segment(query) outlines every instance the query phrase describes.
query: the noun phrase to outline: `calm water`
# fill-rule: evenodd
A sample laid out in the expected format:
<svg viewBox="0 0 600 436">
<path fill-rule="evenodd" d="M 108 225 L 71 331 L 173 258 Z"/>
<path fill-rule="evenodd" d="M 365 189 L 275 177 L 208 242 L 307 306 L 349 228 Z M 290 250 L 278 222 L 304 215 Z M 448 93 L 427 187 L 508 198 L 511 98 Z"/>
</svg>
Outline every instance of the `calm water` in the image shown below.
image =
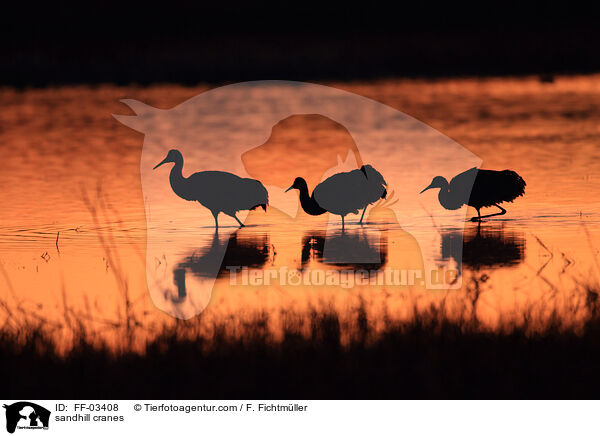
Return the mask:
<svg viewBox="0 0 600 436">
<path fill-rule="evenodd" d="M 540 83 L 536 78 L 434 81 L 391 81 L 332 85 L 382 102 L 437 129 L 482 159 L 482 168 L 516 170 L 527 182 L 526 195 L 507 206 L 508 214 L 480 225 L 467 223 L 463 245 L 460 228 L 439 224 L 442 211 L 433 208 L 435 196 L 432 192 L 412 219 L 410 233 L 384 203 L 369 212 L 370 226 L 351 225 L 345 234 L 328 226 L 328 218 L 297 215 L 297 193 L 286 197 L 287 214 L 275 208 L 250 212 L 246 228 L 235 232 L 233 219 L 220 215 L 225 231 L 215 236 L 205 208 L 187 203 L 186 226 L 176 223 L 165 231 L 170 242 L 180 241 L 174 253 L 165 246 L 164 256 L 146 256 L 146 210 L 161 215 L 168 209 L 148 208 L 140 182 L 140 159 L 145 136 L 117 122 L 111 114 L 133 114 L 119 99 L 131 97 L 163 109 L 171 108 L 207 89 L 163 85 L 147 88 L 100 86 L 18 91 L 4 88 L 0 92 L 0 142 L 3 152 L 0 231 L 1 296 L 11 310 L 61 321 L 67 311 L 88 320 L 91 329 L 123 320 L 125 295 L 137 317 L 148 325 L 170 319 L 149 299 L 146 267 L 152 267 L 166 286 L 161 304 L 179 305 L 189 290 L 211 272 L 211 253 L 226 248 L 225 261 L 203 316 L 227 317 L 235 313 L 262 310 L 275 314 L 283 308 L 301 309 L 326 304 L 348 309 L 362 299 L 374 313 L 384 306 L 390 316 L 406 316 L 415 304 L 427 304 L 449 297 L 458 305 L 469 296 L 469 285 L 474 277 L 481 279 L 480 316 L 489 323 L 526 311 L 556 305 L 566 309 L 575 303 L 573 290 L 577 282 L 597 283 L 600 242 L 600 76 L 579 77 L 558 77 L 554 83 Z M 421 269 L 426 256 L 441 264 L 462 260 L 462 289 L 444 292 L 429 291 L 417 286 L 310 286 L 245 284 L 233 285 L 225 265 L 240 265 L 252 271 L 286 268 L 301 275 L 306 270 L 361 270 L 366 259 L 338 262 L 336 257 L 359 245 L 367 257 L 368 269 Z M 248 173 L 266 175 L 260 179 L 269 186 L 287 187 L 303 167 L 281 145 L 300 137 L 299 153 L 308 159 L 318 150 L 333 150 L 334 156 L 348 149 L 346 135 L 325 119 L 299 116 L 242 159 Z M 416 243 L 415 233 L 432 231 L 432 220 L 437 223 L 436 238 L 425 250 Z M 203 168 L 188 159 L 184 174 L 207 168 L 220 169 L 220 161 L 202 160 Z M 156 172 L 156 183 L 168 187 L 168 166 Z M 382 140 L 375 154 L 385 157 L 395 145 Z M 273 172 L 261 167 L 269 155 L 281 163 Z M 167 148 L 156 148 L 156 163 L 162 159 Z M 319 180 L 306 174 L 311 189 Z M 260 95 L 253 103 L 261 110 Z"/>
</svg>

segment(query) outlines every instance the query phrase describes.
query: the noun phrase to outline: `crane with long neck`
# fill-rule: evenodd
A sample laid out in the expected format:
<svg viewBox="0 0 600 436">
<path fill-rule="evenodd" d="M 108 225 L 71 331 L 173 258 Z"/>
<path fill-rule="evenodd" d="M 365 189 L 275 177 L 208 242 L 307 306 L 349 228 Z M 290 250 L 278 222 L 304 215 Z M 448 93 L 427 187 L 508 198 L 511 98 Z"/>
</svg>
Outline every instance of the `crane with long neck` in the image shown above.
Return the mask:
<svg viewBox="0 0 600 436">
<path fill-rule="evenodd" d="M 524 195 L 526 184 L 522 177 L 512 170 L 497 171 L 493 170 L 483 170 L 476 168 L 472 168 L 457 175 L 448 182 L 443 176 L 436 176 L 429 185 L 421 193 L 434 188 L 440 188 L 438 198 L 441 205 L 448 210 L 456 210 L 466 204 L 476 209 L 478 216 L 471 218 L 471 221 L 481 221 L 482 219 L 505 214 L 507 210 L 499 205 L 504 202 L 511 202 L 520 196 Z M 481 216 L 479 209 L 493 206 L 497 207 L 501 212 Z"/>
<path fill-rule="evenodd" d="M 386 196 L 387 192 L 386 187 L 387 185 L 382 175 L 370 165 L 363 165 L 360 169 L 334 174 L 316 186 L 310 195 L 306 181 L 301 177 L 297 177 L 292 185 L 285 192 L 296 188 L 299 192 L 300 205 L 305 212 L 310 215 L 320 215 L 326 212 L 341 216 L 343 230 L 345 226 L 345 215 L 350 214 L 358 214 L 360 209 L 364 209 L 359 223 L 362 224 L 367 206 Z"/>
<path fill-rule="evenodd" d="M 314 191 L 312 196 L 309 193 L 307 183 L 304 178 L 298 176 L 295 180 L 293 185 L 284 192 L 287 192 L 292 189 L 299 189 L 299 198 L 302 209 L 308 214 L 313 216 L 322 215 L 328 211 L 319 206 L 317 202 L 314 198 Z"/>
<path fill-rule="evenodd" d="M 252 210 L 259 206 L 266 211 L 268 203 L 268 193 L 264 186 L 258 180 L 243 178 L 231 173 L 219 171 L 204 171 L 195 173 L 187 177 L 183 177 L 183 155 L 177 150 L 173 149 L 169 151 L 166 158 L 153 168 L 155 169 L 166 163 L 174 163 L 169 176 L 171 188 L 177 196 L 189 201 L 197 201 L 212 212 L 215 222 L 215 228 L 218 228 L 218 214 L 222 212 L 227 215 L 233 217 L 239 224 L 241 228 L 245 226 L 236 216 L 236 212 L 242 210 Z"/>
</svg>

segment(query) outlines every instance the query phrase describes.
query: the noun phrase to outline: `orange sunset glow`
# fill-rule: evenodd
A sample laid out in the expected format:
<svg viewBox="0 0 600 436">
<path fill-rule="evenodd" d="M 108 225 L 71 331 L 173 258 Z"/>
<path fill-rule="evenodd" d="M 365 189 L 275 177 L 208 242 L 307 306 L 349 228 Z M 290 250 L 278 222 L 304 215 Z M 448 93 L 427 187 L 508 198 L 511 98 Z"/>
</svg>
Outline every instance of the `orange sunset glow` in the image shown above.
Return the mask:
<svg viewBox="0 0 600 436">
<path fill-rule="evenodd" d="M 281 311 L 331 307 L 344 311 L 364 303 L 374 321 L 383 313 L 399 320 L 412 316 L 412 307 L 445 304 L 451 312 L 461 310 L 463 301 L 472 291 L 473 279 L 481 280 L 477 317 L 490 327 L 507 318 L 518 322 L 523 313 L 532 310 L 541 321 L 555 310 L 575 324 L 581 315 L 569 315 L 573 305 L 584 303 L 572 292 L 583 278 L 596 275 L 600 182 L 597 174 L 598 152 L 595 142 L 600 118 L 594 103 L 600 95 L 600 76 L 559 77 L 551 87 L 533 78 L 502 80 L 449 80 L 432 83 L 403 80 L 331 85 L 378 100 L 433 126 L 483 159 L 482 168 L 516 168 L 527 181 L 526 196 L 509 205 L 508 218 L 483 223 L 479 235 L 474 226 L 466 225 L 466 244 L 496 244 L 487 262 L 464 253 L 461 290 L 429 291 L 417 286 L 357 286 L 345 290 L 324 286 L 235 286 L 226 275 L 220 276 L 205 311 L 199 317 L 201 325 L 233 316 L 250 317 L 263 311 L 272 315 L 269 328 L 278 336 Z M 81 316 L 88 329 L 115 346 L 123 346 L 121 322 L 131 315 L 142 325 L 135 338 L 137 348 L 152 336 L 155 326 L 175 321 L 155 307 L 148 294 L 145 273 L 146 225 L 139 171 L 143 136 L 112 119 L 111 113 L 130 114 L 118 100 L 124 97 L 135 98 L 165 110 L 207 89 L 160 85 L 135 90 L 106 85 L 96 88 L 82 86 L 28 91 L 25 95 L 3 88 L 0 141 L 11 146 L 5 149 L 1 214 L 2 230 L 2 300 L 6 306 L 4 321 L 18 323 L 21 318 L 43 319 L 60 325 L 66 314 Z M 241 157 L 249 175 L 285 189 L 296 176 L 304 176 L 314 187 L 328 168 L 358 151 L 346 128 L 320 115 L 297 115 L 275 125 L 269 139 Z M 324 237 L 327 216 L 309 217 L 300 208 L 295 219 L 271 207 L 266 214 L 261 210 L 252 211 L 246 221 L 248 227 L 235 232 L 238 247 L 267 251 L 261 263 L 250 268 L 327 269 L 336 268 L 320 262 L 317 245 Z M 348 230 L 358 238 L 368 238 L 377 229 L 378 249 L 386 267 L 418 269 L 424 264 L 420 247 L 386 210 L 384 201 L 367 211 L 369 226 Z M 447 258 L 453 233 L 442 229 L 438 257 Z M 213 238 L 211 229 L 191 226 L 189 235 L 208 242 Z M 59 345 L 68 348 L 70 334 L 65 327 L 53 330 Z M 203 215 L 202 206 L 189 204 L 190 214 Z M 167 184 L 166 169 L 155 178 Z M 264 169 L 268 156 L 277 164 Z M 317 154 L 328 158 L 310 161 Z M 229 240 L 230 253 L 237 246 Z"/>
</svg>

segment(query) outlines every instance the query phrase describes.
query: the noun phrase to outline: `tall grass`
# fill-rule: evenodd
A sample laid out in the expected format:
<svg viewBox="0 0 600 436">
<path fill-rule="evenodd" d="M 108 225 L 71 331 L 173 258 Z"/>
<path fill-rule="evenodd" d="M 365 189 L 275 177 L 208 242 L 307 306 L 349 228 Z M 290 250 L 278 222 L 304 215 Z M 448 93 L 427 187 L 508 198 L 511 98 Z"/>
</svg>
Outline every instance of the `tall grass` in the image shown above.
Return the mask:
<svg viewBox="0 0 600 436">
<path fill-rule="evenodd" d="M 264 313 L 238 318 L 215 320 L 207 327 L 207 320 L 200 318 L 166 324 L 138 350 L 111 347 L 86 334 L 85 320 L 64 319 L 72 331 L 72 346 L 65 352 L 59 352 L 52 336 L 53 326 L 40 321 L 13 330 L 6 325 L 0 331 L 0 363 L 4 377 L 3 392 L 5 397 L 37 398 L 86 396 L 96 398 L 445 398 L 561 398 L 596 396 L 600 385 L 600 320 L 598 308 L 598 290 L 585 289 L 589 298 L 585 316 L 579 324 L 565 323 L 559 315 L 546 317 L 543 325 L 525 315 L 520 323 L 508 322 L 497 328 L 484 327 L 470 311 L 450 316 L 440 305 L 415 311 L 412 319 L 403 321 L 384 319 L 384 328 L 374 328 L 382 320 L 372 320 L 362 304 L 345 314 L 317 307 L 306 313 L 285 310 L 279 314 L 281 330 L 277 336 L 270 327 L 271 315 Z M 134 323 L 126 332 L 136 334 Z"/>
</svg>

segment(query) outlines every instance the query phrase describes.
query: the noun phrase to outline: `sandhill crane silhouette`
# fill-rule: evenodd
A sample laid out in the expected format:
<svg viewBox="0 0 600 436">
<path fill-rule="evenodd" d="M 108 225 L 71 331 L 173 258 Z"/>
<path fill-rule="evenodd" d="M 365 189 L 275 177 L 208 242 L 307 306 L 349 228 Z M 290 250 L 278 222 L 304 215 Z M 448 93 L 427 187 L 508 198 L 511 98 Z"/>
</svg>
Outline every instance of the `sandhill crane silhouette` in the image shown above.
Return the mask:
<svg viewBox="0 0 600 436">
<path fill-rule="evenodd" d="M 522 232 L 509 232 L 501 228 L 486 228 L 482 230 L 481 226 L 477 226 L 476 230 L 473 228 L 464 232 L 453 231 L 443 233 L 441 241 L 441 256 L 442 260 L 454 259 L 457 263 L 459 275 L 461 273 L 463 264 L 474 270 L 513 266 L 523 262 L 525 250 L 525 238 Z"/>
<path fill-rule="evenodd" d="M 447 210 L 456 210 L 466 204 L 477 209 L 478 216 L 471 218 L 471 221 L 480 221 L 484 218 L 505 214 L 506 210 L 498 204 L 504 202 L 511 202 L 518 197 L 524 195 L 525 181 L 516 172 L 509 170 L 498 171 L 492 170 L 479 170 L 474 167 L 452 178 L 449 184 L 445 177 L 438 176 L 434 177 L 430 185 L 425 188 L 421 193 L 433 188 L 441 188 L 438 197 L 441 205 Z M 500 212 L 483 216 L 480 215 L 480 208 L 494 206 L 500 209 Z"/>
<path fill-rule="evenodd" d="M 381 174 L 370 165 L 363 165 L 360 169 L 335 174 L 322 182 L 315 187 L 311 195 L 309 195 L 307 183 L 303 178 L 297 177 L 292 185 L 286 191 L 293 189 L 298 189 L 300 193 L 300 201 L 302 209 L 310 215 L 320 215 L 326 212 L 342 216 L 342 230 L 345 225 L 345 214 L 358 214 L 360 209 L 364 209 L 359 223 L 362 223 L 367 206 L 385 197 L 387 193 L 386 188 L 387 184 Z"/>
<path fill-rule="evenodd" d="M 183 163 L 183 156 L 177 149 L 171 149 L 165 159 L 154 167 L 155 169 L 166 163 L 175 163 L 170 173 L 170 185 L 177 196 L 189 201 L 197 201 L 211 211 L 215 220 L 215 228 L 218 229 L 218 214 L 221 212 L 236 219 L 241 228 L 245 226 L 237 217 L 235 213 L 241 210 L 251 210 L 261 206 L 266 212 L 268 203 L 268 193 L 264 186 L 257 180 L 240 177 L 231 173 L 218 171 L 209 171 L 197 172 L 186 178 L 182 175 Z"/>
<path fill-rule="evenodd" d="M 230 272 L 227 268 L 232 267 L 261 268 L 269 259 L 271 252 L 271 246 L 268 234 L 238 234 L 239 231 L 244 232 L 244 230 L 237 230 L 226 239 L 222 238 L 216 232 L 213 236 L 213 240 L 210 246 L 192 253 L 178 264 L 178 268 L 186 268 L 199 277 L 213 277 L 216 268 L 219 277 L 228 275 Z"/>
<path fill-rule="evenodd" d="M 191 273 L 197 277 L 206 278 L 214 277 L 216 271 L 219 278 L 231 273 L 231 267 L 261 268 L 269 259 L 271 255 L 271 247 L 268 234 L 238 234 L 239 229 L 226 239 L 219 237 L 218 232 L 214 233 L 211 245 L 192 253 L 179 262 L 173 270 L 173 280 L 178 292 L 176 297 L 172 297 L 173 302 L 182 302 L 187 298 L 186 282 L 186 274 Z"/>
<path fill-rule="evenodd" d="M 325 231 L 313 231 L 305 234 L 302 240 L 302 247 L 301 264 L 303 268 L 312 259 L 335 266 L 356 270 L 365 270 L 369 271 L 381 269 L 387 262 L 388 250 L 387 241 L 384 237 L 376 240 L 366 233 L 354 232 L 341 232 L 337 231 L 327 235 Z M 329 245 L 325 250 L 326 240 Z"/>
</svg>

